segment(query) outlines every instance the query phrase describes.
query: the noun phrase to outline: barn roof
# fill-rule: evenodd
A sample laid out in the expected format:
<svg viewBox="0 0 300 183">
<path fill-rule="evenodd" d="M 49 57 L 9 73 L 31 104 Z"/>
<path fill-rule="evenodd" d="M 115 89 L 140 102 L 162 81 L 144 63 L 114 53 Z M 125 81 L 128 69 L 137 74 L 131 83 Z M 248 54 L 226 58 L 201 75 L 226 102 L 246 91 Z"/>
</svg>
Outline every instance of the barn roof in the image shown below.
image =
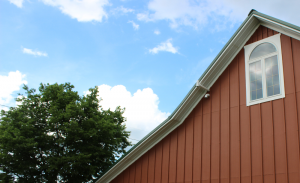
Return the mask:
<svg viewBox="0 0 300 183">
<path fill-rule="evenodd" d="M 252 9 L 249 13 L 248 16 L 211 63 L 178 106 L 171 115 L 136 144 L 111 167 L 109 168 L 101 178 L 96 181 L 96 183 L 104 183 L 109 182 L 113 179 L 133 163 L 145 153 L 170 133 L 182 123 L 207 92 L 243 47 L 255 31 L 261 25 L 287 35 L 300 41 L 300 27 L 272 17 L 264 14 Z"/>
</svg>

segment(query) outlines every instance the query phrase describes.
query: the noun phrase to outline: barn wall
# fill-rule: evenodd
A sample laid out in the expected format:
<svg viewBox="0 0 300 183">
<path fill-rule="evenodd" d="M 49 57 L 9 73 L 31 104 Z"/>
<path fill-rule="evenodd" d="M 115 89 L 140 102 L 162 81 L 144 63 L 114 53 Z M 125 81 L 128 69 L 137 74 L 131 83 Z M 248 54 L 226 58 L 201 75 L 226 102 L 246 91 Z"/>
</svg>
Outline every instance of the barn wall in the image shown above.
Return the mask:
<svg viewBox="0 0 300 183">
<path fill-rule="evenodd" d="M 111 183 L 184 183 L 239 183 L 300 183 L 299 153 L 300 77 L 300 42 L 285 35 L 281 35 L 282 52 L 286 98 L 246 107 L 246 100 L 244 50 L 242 49 L 211 89 L 209 99 L 202 99 L 185 121 L 185 122 L 140 158 L 122 173 L 115 178 Z M 260 26 L 247 43 L 248 44 L 276 34 L 273 30 Z"/>
</svg>

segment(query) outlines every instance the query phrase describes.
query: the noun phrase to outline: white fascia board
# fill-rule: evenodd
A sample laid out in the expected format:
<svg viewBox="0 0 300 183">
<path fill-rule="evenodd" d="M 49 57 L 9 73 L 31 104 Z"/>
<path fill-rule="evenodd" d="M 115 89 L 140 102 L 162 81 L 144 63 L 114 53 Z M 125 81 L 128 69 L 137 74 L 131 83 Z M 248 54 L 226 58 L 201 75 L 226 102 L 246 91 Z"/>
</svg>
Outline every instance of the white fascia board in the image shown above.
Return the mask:
<svg viewBox="0 0 300 183">
<path fill-rule="evenodd" d="M 266 27 L 274 30 L 283 34 L 288 35 L 288 36 L 298 40 L 300 40 L 300 31 L 287 26 L 271 20 L 269 19 L 267 19 L 258 15 L 254 15 L 260 22 L 260 24 Z"/>
</svg>

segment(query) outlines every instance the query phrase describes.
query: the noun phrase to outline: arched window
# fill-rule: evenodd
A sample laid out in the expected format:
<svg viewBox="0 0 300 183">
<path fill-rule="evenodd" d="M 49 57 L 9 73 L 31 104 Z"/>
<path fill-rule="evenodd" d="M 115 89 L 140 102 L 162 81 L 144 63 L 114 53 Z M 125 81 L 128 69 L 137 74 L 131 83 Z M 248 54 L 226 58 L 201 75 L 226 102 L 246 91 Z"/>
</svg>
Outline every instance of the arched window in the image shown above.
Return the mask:
<svg viewBox="0 0 300 183">
<path fill-rule="evenodd" d="M 247 96 L 247 106 L 251 105 L 281 98 L 285 97 L 282 64 L 281 50 L 280 39 L 280 34 L 261 40 L 251 44 L 244 47 L 245 51 L 246 80 Z"/>
</svg>

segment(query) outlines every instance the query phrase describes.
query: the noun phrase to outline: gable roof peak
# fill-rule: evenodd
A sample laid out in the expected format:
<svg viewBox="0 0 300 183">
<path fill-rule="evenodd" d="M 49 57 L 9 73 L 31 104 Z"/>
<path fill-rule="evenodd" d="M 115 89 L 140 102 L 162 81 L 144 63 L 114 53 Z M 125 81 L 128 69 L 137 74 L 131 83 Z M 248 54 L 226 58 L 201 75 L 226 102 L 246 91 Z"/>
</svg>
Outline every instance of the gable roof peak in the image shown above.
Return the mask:
<svg viewBox="0 0 300 183">
<path fill-rule="evenodd" d="M 258 12 L 254 9 L 251 9 L 248 15 L 249 16 L 254 12 Z"/>
</svg>

